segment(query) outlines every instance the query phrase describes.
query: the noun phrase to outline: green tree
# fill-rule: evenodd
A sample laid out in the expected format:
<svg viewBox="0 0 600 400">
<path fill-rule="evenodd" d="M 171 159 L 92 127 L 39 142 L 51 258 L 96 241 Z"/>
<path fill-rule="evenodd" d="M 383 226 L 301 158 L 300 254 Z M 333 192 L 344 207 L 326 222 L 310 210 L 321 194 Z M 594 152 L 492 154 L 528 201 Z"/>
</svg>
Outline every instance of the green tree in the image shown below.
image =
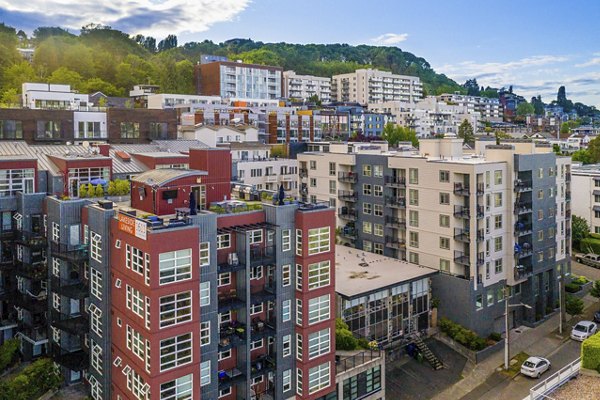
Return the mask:
<svg viewBox="0 0 600 400">
<path fill-rule="evenodd" d="M 88 195 L 87 185 L 85 184 L 81 184 L 79 187 L 79 197 L 82 198 L 88 197 L 89 193 Z"/>
<path fill-rule="evenodd" d="M 186 60 L 182 60 L 175 64 L 176 82 L 176 93 L 189 94 L 195 94 L 194 77 L 194 65 L 190 61 Z"/>
<path fill-rule="evenodd" d="M 535 109 L 534 106 L 529 103 L 525 102 L 521 102 L 517 107 L 516 114 L 520 117 L 524 117 L 528 115 L 531 115 L 535 113 Z"/>
<path fill-rule="evenodd" d="M 349 329 L 348 325 L 340 318 L 336 318 L 336 331 L 335 329 L 336 337 L 336 350 L 355 350 L 358 346 L 358 341 Z"/>
<path fill-rule="evenodd" d="M 578 248 L 581 241 L 589 236 L 590 228 L 586 220 L 576 215 L 573 215 L 571 224 L 572 226 L 572 237 L 571 235 L 573 247 Z"/>
<path fill-rule="evenodd" d="M 597 298 L 600 298 L 600 280 L 595 280 L 591 288 L 589 293 L 593 296 Z"/>
<path fill-rule="evenodd" d="M 22 62 L 14 64 L 4 70 L 3 77 L 2 87 L 4 91 L 12 89 L 16 89 L 20 93 L 22 89 L 22 84 L 28 82 L 34 82 L 37 80 L 35 71 L 31 65 L 31 64 L 23 60 Z"/>
<path fill-rule="evenodd" d="M 95 190 L 94 186 L 90 183 L 88 183 L 87 186 L 87 193 L 88 197 L 93 197 L 95 192 Z"/>
<path fill-rule="evenodd" d="M 160 52 L 176 48 L 178 43 L 177 38 L 175 35 L 170 34 L 164 39 L 159 42 L 158 47 L 158 51 Z"/>
<path fill-rule="evenodd" d="M 126 180 L 116 180 L 115 182 L 115 186 L 117 195 L 126 195 L 130 193 L 130 182 Z"/>
<path fill-rule="evenodd" d="M 584 304 L 582 300 L 577 297 L 569 295 L 567 295 L 566 298 L 566 303 L 565 308 L 567 313 L 573 316 L 580 315 L 583 313 L 584 308 Z"/>
<path fill-rule="evenodd" d="M 588 144 L 587 150 L 589 153 L 593 163 L 596 163 L 600 161 L 600 137 L 595 137 L 597 138 L 592 139 Z"/>
<path fill-rule="evenodd" d="M 48 83 L 59 84 L 66 84 L 70 85 L 72 89 L 79 90 L 83 90 L 82 79 L 80 74 L 65 67 L 60 67 L 53 72 L 48 79 Z"/>
<path fill-rule="evenodd" d="M 561 149 L 559 145 L 555 143 L 554 145 L 553 143 L 553 152 L 558 155 L 561 155 Z"/>
<path fill-rule="evenodd" d="M 594 163 L 594 161 L 590 153 L 587 149 L 580 149 L 572 154 L 572 161 L 576 161 L 580 162 L 584 164 L 590 164 Z"/>
<path fill-rule="evenodd" d="M 381 137 L 383 140 L 387 141 L 390 146 L 393 147 L 397 146 L 400 140 L 400 134 L 399 129 L 398 131 L 393 123 L 387 123 L 384 127 Z"/>
<path fill-rule="evenodd" d="M 110 181 L 109 183 L 107 192 L 109 196 L 113 196 L 117 195 L 117 192 L 116 185 L 115 181 Z"/>
<path fill-rule="evenodd" d="M 17 108 L 21 105 L 21 97 L 18 92 L 17 88 L 12 88 L 3 92 L 0 98 L 0 107 Z"/>
<path fill-rule="evenodd" d="M 472 126 L 467 119 L 464 119 L 458 129 L 458 137 L 463 139 L 463 143 L 470 143 L 475 141 L 474 131 Z"/>
<path fill-rule="evenodd" d="M 96 185 L 94 193 L 95 197 L 103 197 L 104 195 L 104 189 L 102 185 L 101 184 L 97 184 L 99 185 Z"/>
<path fill-rule="evenodd" d="M 106 82 L 99 78 L 91 78 L 84 83 L 85 92 L 91 94 L 97 92 L 101 92 L 108 96 L 119 96 L 120 92 L 113 84 Z"/>
<path fill-rule="evenodd" d="M 4 342 L 0 347 L 0 372 L 2 372 L 12 365 L 16 361 L 18 357 L 20 346 L 20 341 L 17 339 L 9 339 Z"/>
<path fill-rule="evenodd" d="M 258 49 L 243 53 L 238 55 L 244 62 L 253 64 L 266 65 L 278 66 L 282 65 L 282 60 L 280 56 L 276 53 L 272 51 L 264 49 Z"/>
</svg>

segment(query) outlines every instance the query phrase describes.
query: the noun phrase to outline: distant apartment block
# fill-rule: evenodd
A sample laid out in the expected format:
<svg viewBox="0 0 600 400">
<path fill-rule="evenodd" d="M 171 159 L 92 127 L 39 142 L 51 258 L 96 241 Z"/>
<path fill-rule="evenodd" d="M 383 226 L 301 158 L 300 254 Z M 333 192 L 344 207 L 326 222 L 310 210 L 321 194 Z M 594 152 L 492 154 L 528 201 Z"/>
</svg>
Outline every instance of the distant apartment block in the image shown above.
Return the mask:
<svg viewBox="0 0 600 400">
<path fill-rule="evenodd" d="M 152 109 L 159 109 L 174 108 L 185 105 L 206 104 L 211 104 L 218 105 L 222 103 L 222 100 L 220 96 L 202 96 L 196 95 L 174 94 L 166 94 L 163 93 L 159 94 L 152 94 L 147 96 L 147 108 Z"/>
<path fill-rule="evenodd" d="M 463 106 L 467 108 L 467 112 L 471 114 L 476 112 L 480 114 L 482 120 L 493 122 L 500 122 L 503 118 L 503 111 L 499 99 L 476 96 L 469 96 L 458 94 L 443 94 L 437 97 L 442 101 L 449 103 Z"/>
<path fill-rule="evenodd" d="M 327 201 L 338 210 L 337 221 L 339 243 L 435 269 L 441 273 L 431 278 L 434 291 L 442 301 L 439 309 L 441 314 L 483 335 L 504 330 L 504 296 L 516 296 L 515 301 L 530 305 L 533 309 L 517 308 L 510 311 L 510 326 L 533 325 L 553 310 L 558 299 L 558 278 L 570 272 L 570 231 L 571 205 L 570 158 L 556 156 L 549 144 L 520 140 L 507 141 L 498 145 L 493 141 L 478 141 L 472 154 L 463 153 L 462 139 L 448 138 L 421 140 L 418 152 L 404 151 L 390 152 L 386 143 L 311 143 L 307 152 L 298 155 L 300 196 L 309 201 Z"/>
<path fill-rule="evenodd" d="M 31 109 L 48 109 L 71 110 L 78 110 L 82 108 L 86 108 L 89 104 L 89 96 L 86 94 L 80 94 L 72 90 L 70 85 L 39 83 L 22 83 L 22 103 L 23 107 Z"/>
<path fill-rule="evenodd" d="M 359 69 L 352 73 L 336 75 L 332 76 L 332 100 L 340 102 L 356 102 L 365 105 L 371 103 L 379 103 L 389 101 L 394 101 L 415 102 L 422 98 L 423 94 L 423 87 L 419 78 L 414 76 L 407 76 L 394 74 L 390 72 L 381 71 L 374 69 Z"/>
<path fill-rule="evenodd" d="M 331 99 L 331 78 L 313 76 L 311 75 L 299 75 L 294 71 L 283 71 L 284 93 L 284 97 L 305 100 L 313 96 L 317 96 L 323 103 L 328 103 Z"/>
<path fill-rule="evenodd" d="M 282 68 L 278 67 L 249 64 L 239 62 L 223 61 L 218 61 L 210 63 L 195 65 L 194 81 L 197 94 L 207 96 L 220 96 L 224 98 L 277 99 L 282 98 Z"/>
<path fill-rule="evenodd" d="M 590 231 L 594 233 L 600 233 L 600 164 L 592 164 L 573 167 L 572 172 L 572 186 L 578 189 L 573 191 L 573 214 L 586 220 L 590 228 Z"/>
</svg>

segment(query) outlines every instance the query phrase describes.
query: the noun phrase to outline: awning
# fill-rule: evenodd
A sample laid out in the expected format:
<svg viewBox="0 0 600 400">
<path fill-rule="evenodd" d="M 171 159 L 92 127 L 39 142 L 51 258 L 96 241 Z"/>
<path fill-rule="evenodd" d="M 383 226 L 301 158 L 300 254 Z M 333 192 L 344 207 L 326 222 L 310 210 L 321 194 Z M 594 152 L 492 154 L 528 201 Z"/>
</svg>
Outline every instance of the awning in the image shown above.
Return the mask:
<svg viewBox="0 0 600 400">
<path fill-rule="evenodd" d="M 600 190 L 594 190 L 593 193 L 593 195 L 600 195 Z"/>
<path fill-rule="evenodd" d="M 596 211 L 600 211 L 600 206 L 596 206 L 598 205 L 594 206 L 593 205 L 593 210 Z"/>
</svg>

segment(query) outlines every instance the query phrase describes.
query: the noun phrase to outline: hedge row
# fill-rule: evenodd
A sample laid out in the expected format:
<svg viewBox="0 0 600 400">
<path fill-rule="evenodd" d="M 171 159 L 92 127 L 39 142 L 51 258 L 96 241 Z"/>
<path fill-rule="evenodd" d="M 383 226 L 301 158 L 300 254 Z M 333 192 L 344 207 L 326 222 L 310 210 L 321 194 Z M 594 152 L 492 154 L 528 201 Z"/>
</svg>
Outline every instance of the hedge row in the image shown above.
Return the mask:
<svg viewBox="0 0 600 400">
<path fill-rule="evenodd" d="M 470 349 L 470 350 L 479 351 L 486 347 L 486 340 L 480 337 L 474 332 L 465 328 L 462 326 L 446 318 L 441 318 L 439 322 L 440 330 L 457 342 Z"/>
<path fill-rule="evenodd" d="M 581 350 L 582 366 L 584 368 L 598 370 L 600 369 L 600 335 L 596 334 L 587 339 L 583 342 Z"/>
<path fill-rule="evenodd" d="M 582 252 L 592 252 L 596 254 L 600 254 L 600 239 L 598 239 L 591 237 L 587 237 L 589 238 L 582 239 L 580 242 L 580 246 L 579 246 Z"/>
</svg>

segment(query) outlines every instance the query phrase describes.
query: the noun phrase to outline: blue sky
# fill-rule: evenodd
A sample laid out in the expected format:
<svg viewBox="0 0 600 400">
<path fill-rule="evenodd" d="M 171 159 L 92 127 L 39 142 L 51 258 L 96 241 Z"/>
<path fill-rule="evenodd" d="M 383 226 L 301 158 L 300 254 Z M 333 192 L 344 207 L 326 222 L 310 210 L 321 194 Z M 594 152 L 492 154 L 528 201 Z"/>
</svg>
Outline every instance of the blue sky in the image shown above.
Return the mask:
<svg viewBox="0 0 600 400">
<path fill-rule="evenodd" d="M 23 2 L 0 0 L 0 20 L 28 31 L 40 25 L 58 25 L 75 30 L 88 22 L 101 22 L 132 33 L 142 33 L 161 38 L 170 33 L 178 34 L 179 42 L 209 39 L 217 42 L 237 37 L 272 42 L 373 44 L 397 46 L 427 59 L 437 72 L 445 73 L 462 84 L 467 78 L 477 78 L 480 84 L 495 86 L 513 85 L 517 92 L 528 97 L 540 94 L 546 102 L 554 99 L 559 86 L 565 84 L 568 98 L 600 107 L 600 24 L 596 21 L 600 15 L 600 2 L 594 1 L 505 0 L 498 2 L 465 0 L 391 1 L 364 0 L 360 1 L 305 0 L 300 2 L 285 0 L 137 0 L 98 2 L 94 0 L 79 0 L 69 5 L 63 0 L 30 0 Z"/>
</svg>

